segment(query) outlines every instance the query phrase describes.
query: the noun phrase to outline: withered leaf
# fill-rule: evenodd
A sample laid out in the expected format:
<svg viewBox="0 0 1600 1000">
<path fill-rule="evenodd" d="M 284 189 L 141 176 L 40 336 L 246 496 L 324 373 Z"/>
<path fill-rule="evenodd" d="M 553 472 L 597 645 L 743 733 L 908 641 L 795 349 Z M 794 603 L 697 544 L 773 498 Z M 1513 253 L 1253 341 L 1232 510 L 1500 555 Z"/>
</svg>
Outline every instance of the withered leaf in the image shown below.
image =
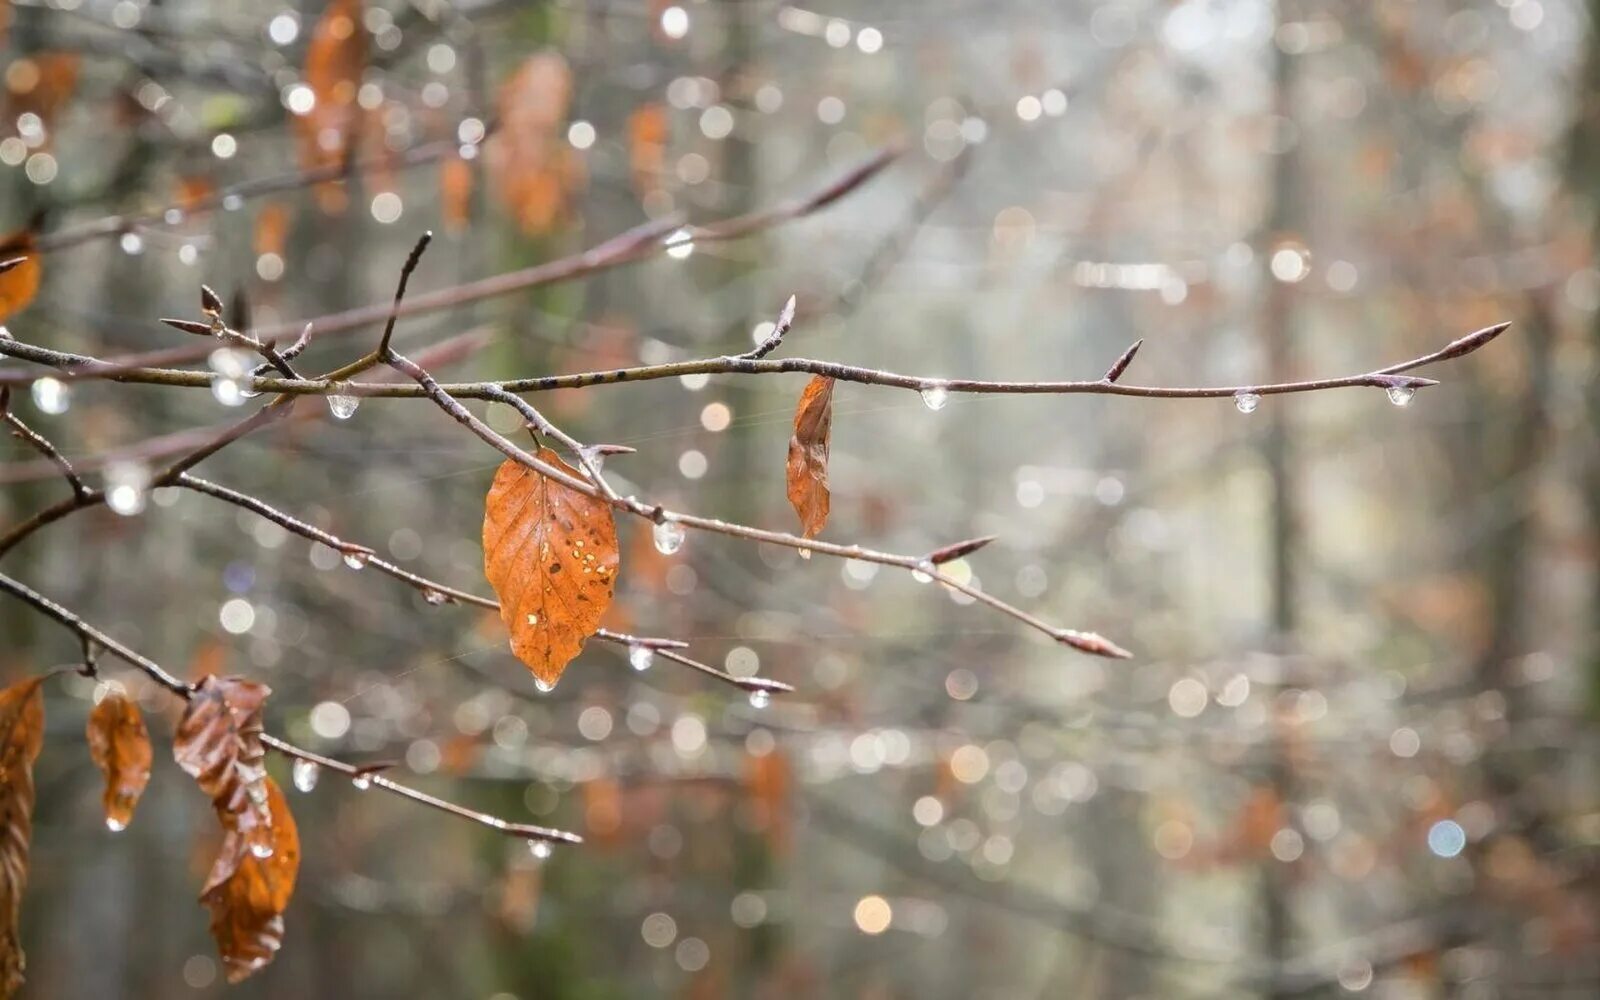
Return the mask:
<svg viewBox="0 0 1600 1000">
<path fill-rule="evenodd" d="M 31 230 L 23 230 L 0 238 L 0 262 L 21 258 L 21 262 L 0 273 L 0 324 L 28 306 L 37 294 L 41 277 L 40 255 L 33 251 L 33 234 Z"/>
<path fill-rule="evenodd" d="M 267 821 L 268 839 L 254 841 L 237 826 L 238 814 L 217 810 L 224 829 L 224 838 L 200 898 L 211 911 L 210 929 L 230 983 L 239 982 L 270 962 L 282 944 L 284 929 L 283 915 L 292 896 L 301 857 L 296 825 L 280 787 L 268 776 L 261 779 L 263 813 Z"/>
<path fill-rule="evenodd" d="M 271 689 L 264 685 L 239 678 L 208 675 L 199 681 L 179 723 L 174 739 L 174 757 L 181 768 L 193 777 L 211 799 L 219 814 L 229 817 L 241 836 L 258 849 L 269 843 L 270 833 L 265 808 L 262 726 L 261 712 Z"/>
<path fill-rule="evenodd" d="M 793 434 L 789 442 L 787 464 L 787 495 L 801 521 L 805 537 L 814 537 L 822 531 L 829 514 L 828 458 L 831 433 L 833 378 L 819 375 L 809 381 L 801 396 L 795 413 Z"/>
<path fill-rule="evenodd" d="M 35 796 L 32 767 L 42 747 L 44 724 L 43 700 L 40 688 L 42 678 L 30 678 L 0 691 L 0 998 L 9 997 L 23 984 L 25 961 L 19 938 L 20 909 L 28 874 L 32 818 Z"/>
<path fill-rule="evenodd" d="M 126 828 L 149 780 L 153 754 L 146 726 L 137 704 L 118 688 L 107 691 L 89 713 L 86 734 L 91 757 L 107 778 L 103 801 L 107 826 L 115 832 Z"/>
<path fill-rule="evenodd" d="M 486 575 L 501 604 L 501 617 L 511 634 L 512 649 L 544 685 L 553 685 L 588 637 L 596 631 L 612 599 L 619 558 L 618 542 L 611 506 L 509 460 L 500 466 L 487 496 L 483 532 Z M 542 462 L 581 478 L 549 448 L 540 448 L 537 455 Z"/>
</svg>

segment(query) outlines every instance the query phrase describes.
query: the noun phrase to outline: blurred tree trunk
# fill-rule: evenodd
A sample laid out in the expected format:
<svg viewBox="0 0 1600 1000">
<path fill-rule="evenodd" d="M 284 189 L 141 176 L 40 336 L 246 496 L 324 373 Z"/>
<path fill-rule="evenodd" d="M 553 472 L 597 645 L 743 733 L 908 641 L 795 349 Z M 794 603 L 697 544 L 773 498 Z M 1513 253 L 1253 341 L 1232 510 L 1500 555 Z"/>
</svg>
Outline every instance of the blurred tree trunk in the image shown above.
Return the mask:
<svg viewBox="0 0 1600 1000">
<path fill-rule="evenodd" d="M 1571 137 L 1567 179 L 1572 196 L 1590 203 L 1595 244 L 1600 244 L 1600 0 L 1589 0 L 1589 29 L 1576 102 L 1575 123 Z M 1600 532 L 1600 450 L 1593 446 L 1596 428 L 1600 428 L 1600 381 L 1594 370 L 1600 351 L 1600 312 L 1595 312 L 1590 319 L 1590 371 L 1585 383 L 1585 412 L 1589 443 L 1577 473 L 1590 516 L 1591 542 Z M 1588 657 L 1590 711 L 1600 715 L 1600 627 L 1590 630 Z M 1592 621 L 1600 622 L 1600 568 L 1592 572 Z"/>
</svg>

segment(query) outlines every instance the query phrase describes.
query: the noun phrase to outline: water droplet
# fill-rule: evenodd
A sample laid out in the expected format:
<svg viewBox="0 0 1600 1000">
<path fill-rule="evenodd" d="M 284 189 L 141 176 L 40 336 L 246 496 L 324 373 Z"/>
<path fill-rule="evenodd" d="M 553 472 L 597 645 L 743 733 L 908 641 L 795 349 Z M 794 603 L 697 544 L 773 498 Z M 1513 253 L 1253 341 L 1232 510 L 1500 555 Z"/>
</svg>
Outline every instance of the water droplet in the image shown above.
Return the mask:
<svg viewBox="0 0 1600 1000">
<path fill-rule="evenodd" d="M 327 400 L 330 410 L 335 417 L 342 420 L 348 419 L 355 414 L 360 402 L 359 397 L 349 394 L 347 383 L 340 382 L 333 385 L 333 393 L 328 396 Z"/>
<path fill-rule="evenodd" d="M 246 399 L 256 398 L 262 394 L 260 389 L 255 388 L 255 380 L 253 376 L 249 376 L 238 380 L 240 396 Z"/>
<path fill-rule="evenodd" d="M 919 583 L 928 583 L 933 579 L 933 575 L 935 568 L 931 562 L 924 561 L 914 568 L 911 573 L 913 580 Z"/>
<path fill-rule="evenodd" d="M 812 556 L 812 550 L 805 548 L 801 548 L 796 550 L 801 560 L 810 560 Z"/>
<path fill-rule="evenodd" d="M 122 821 L 116 818 L 108 817 L 105 822 L 108 830 L 113 833 L 117 833 L 122 831 L 126 828 L 126 824 Z"/>
<path fill-rule="evenodd" d="M 220 404 L 230 407 L 235 407 L 243 405 L 247 397 L 239 380 L 232 378 L 218 375 L 213 377 L 211 388 L 213 396 Z"/>
<path fill-rule="evenodd" d="M 552 692 L 556 686 L 556 682 L 552 681 L 547 681 L 542 678 L 535 677 L 534 682 L 535 687 L 539 692 L 547 694 Z"/>
<path fill-rule="evenodd" d="M 352 777 L 352 783 L 355 788 L 360 791 L 368 790 L 372 784 L 372 778 L 370 774 L 366 773 L 362 773 Z"/>
<path fill-rule="evenodd" d="M 674 259 L 685 259 L 692 255 L 695 249 L 692 232 L 685 228 L 680 228 L 669 235 L 665 241 L 667 255 Z"/>
<path fill-rule="evenodd" d="M 274 852 L 274 848 L 270 843 L 262 842 L 255 842 L 250 845 L 250 852 L 256 859 L 266 859 L 271 857 Z"/>
<path fill-rule="evenodd" d="M 921 397 L 928 409 L 935 411 L 941 410 L 948 403 L 949 391 L 944 382 L 932 382 L 924 384 L 920 390 Z"/>
<path fill-rule="evenodd" d="M 440 606 L 450 602 L 449 595 L 434 589 L 431 588 L 423 590 L 422 594 L 424 601 L 431 606 Z"/>
<path fill-rule="evenodd" d="M 315 788 L 320 774 L 320 766 L 312 761 L 297 758 L 292 765 L 292 777 L 295 788 L 302 793 L 309 793 Z"/>
<path fill-rule="evenodd" d="M 672 520 L 666 520 L 655 525 L 653 529 L 653 538 L 655 546 L 659 552 L 670 555 L 678 551 L 684 542 L 686 533 L 682 525 Z"/>
<path fill-rule="evenodd" d="M 654 650 L 648 646 L 634 645 L 629 647 L 628 660 L 634 670 L 642 672 L 650 668 L 653 663 L 654 655 Z"/>
<path fill-rule="evenodd" d="M 115 513 L 125 516 L 136 516 L 145 509 L 148 497 L 149 477 L 148 469 L 139 462 L 118 461 L 107 465 L 104 476 L 106 503 Z"/>
<path fill-rule="evenodd" d="M 1261 402 L 1261 396 L 1256 392 L 1242 391 L 1235 394 L 1234 400 L 1236 408 L 1242 413 L 1248 414 L 1254 412 Z"/>
<path fill-rule="evenodd" d="M 346 566 L 353 570 L 360 570 L 366 567 L 370 558 L 369 553 L 358 551 L 350 551 L 343 554 L 343 561 Z"/>
<path fill-rule="evenodd" d="M 772 698 L 771 692 L 763 687 L 749 691 L 749 702 L 752 707 L 756 709 L 765 709 L 770 705 Z"/>
<path fill-rule="evenodd" d="M 546 840 L 535 838 L 530 838 L 528 844 L 531 855 L 537 860 L 541 861 L 549 859 L 553 853 L 552 845 Z"/>
<path fill-rule="evenodd" d="M 1414 397 L 1416 391 L 1414 387 L 1404 386 L 1389 386 L 1386 390 L 1387 397 L 1392 404 L 1399 407 L 1404 407 L 1409 405 Z"/>
<path fill-rule="evenodd" d="M 71 390 L 67 384 L 55 378 L 47 376 L 34 381 L 31 387 L 31 394 L 34 405 L 43 413 L 51 415 L 58 415 L 66 412 L 70 405 Z"/>
</svg>

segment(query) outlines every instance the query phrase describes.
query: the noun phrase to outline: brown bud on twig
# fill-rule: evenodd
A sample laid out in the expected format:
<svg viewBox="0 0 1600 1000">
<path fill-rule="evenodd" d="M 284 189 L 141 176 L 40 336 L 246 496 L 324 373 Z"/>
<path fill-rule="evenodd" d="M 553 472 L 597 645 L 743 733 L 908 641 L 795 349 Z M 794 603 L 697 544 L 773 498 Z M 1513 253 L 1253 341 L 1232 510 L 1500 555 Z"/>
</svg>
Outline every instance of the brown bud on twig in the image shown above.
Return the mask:
<svg viewBox="0 0 1600 1000">
<path fill-rule="evenodd" d="M 925 561 L 936 566 L 956 560 L 977 551 L 996 539 L 996 535 L 988 535 L 957 542 L 932 551 L 925 557 Z"/>
<path fill-rule="evenodd" d="M 215 291 L 205 284 L 200 285 L 200 298 L 202 312 L 215 319 L 220 319 L 225 308 L 222 301 Z"/>
<path fill-rule="evenodd" d="M 184 332 L 201 336 L 213 336 L 213 330 L 209 324 L 196 321 L 170 318 L 163 318 L 158 321 L 164 324 Z"/>
<path fill-rule="evenodd" d="M 1109 383 L 1115 383 L 1130 365 L 1136 354 L 1142 345 L 1142 338 L 1133 343 L 1113 364 L 1103 377 L 1103 381 Z"/>
</svg>

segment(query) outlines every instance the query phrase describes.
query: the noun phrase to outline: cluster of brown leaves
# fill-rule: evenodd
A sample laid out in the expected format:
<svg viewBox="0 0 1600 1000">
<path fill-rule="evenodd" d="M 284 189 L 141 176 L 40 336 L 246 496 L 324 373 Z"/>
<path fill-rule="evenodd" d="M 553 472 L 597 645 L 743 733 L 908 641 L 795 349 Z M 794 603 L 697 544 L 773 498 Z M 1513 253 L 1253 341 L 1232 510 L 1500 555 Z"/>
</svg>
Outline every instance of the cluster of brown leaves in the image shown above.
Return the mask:
<svg viewBox="0 0 1600 1000">
<path fill-rule="evenodd" d="M 222 843 L 200 897 L 211 912 L 211 928 L 230 981 L 238 981 L 268 963 L 282 943 L 283 914 L 292 895 L 299 862 L 298 833 L 282 792 L 262 768 L 261 711 L 269 689 L 242 679 L 206 676 L 195 686 L 174 738 L 174 757 L 211 798 L 223 831 Z M 0 691 L 0 998 L 9 998 L 22 985 L 25 960 L 18 933 L 21 900 L 27 879 L 35 791 L 31 769 L 42 748 L 44 726 L 43 677 L 32 677 Z M 114 832 L 127 827 L 151 775 L 152 749 L 145 722 L 136 702 L 115 685 L 109 685 L 88 715 L 86 738 L 91 757 L 105 775 L 103 802 L 107 827 Z"/>
<path fill-rule="evenodd" d="M 588 638 L 596 632 L 613 599 L 620 558 L 612 507 L 603 499 L 586 494 L 509 459 L 500 466 L 486 498 L 483 537 L 486 576 L 500 601 L 500 617 L 510 634 L 512 652 L 531 669 L 541 687 L 553 687 Z M 806 385 L 797 407 L 787 461 L 787 494 L 800 518 L 805 537 L 814 537 L 824 529 L 829 512 L 828 460 L 831 430 L 833 378 L 816 376 Z M 549 448 L 539 448 L 538 460 L 577 479 L 584 478 Z"/>
</svg>

